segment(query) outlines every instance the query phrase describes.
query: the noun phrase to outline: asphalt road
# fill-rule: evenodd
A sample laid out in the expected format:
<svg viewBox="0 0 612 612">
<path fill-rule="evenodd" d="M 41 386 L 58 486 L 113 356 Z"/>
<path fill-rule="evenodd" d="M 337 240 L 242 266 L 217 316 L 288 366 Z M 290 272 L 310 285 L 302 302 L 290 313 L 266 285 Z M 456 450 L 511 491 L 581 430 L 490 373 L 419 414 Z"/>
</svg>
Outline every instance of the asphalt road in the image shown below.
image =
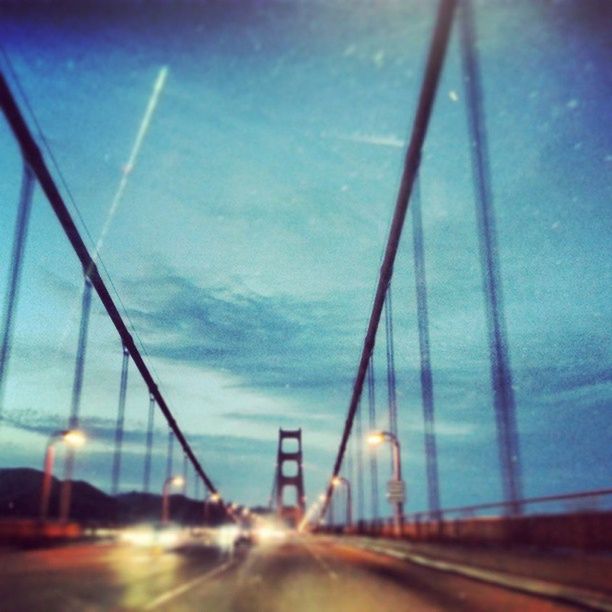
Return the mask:
<svg viewBox="0 0 612 612">
<path fill-rule="evenodd" d="M 0 611 L 33 611 L 160 610 L 209 610 L 215 612 L 277 611 L 281 612 L 355 612 L 424 610 L 485 611 L 575 610 L 579 608 L 501 588 L 476 580 L 424 567 L 378 553 L 359 549 L 334 540 L 305 537 L 241 548 L 234 556 L 196 548 L 173 552 L 139 548 L 128 545 L 89 544 L 22 552 L 4 551 L 0 553 Z"/>
</svg>

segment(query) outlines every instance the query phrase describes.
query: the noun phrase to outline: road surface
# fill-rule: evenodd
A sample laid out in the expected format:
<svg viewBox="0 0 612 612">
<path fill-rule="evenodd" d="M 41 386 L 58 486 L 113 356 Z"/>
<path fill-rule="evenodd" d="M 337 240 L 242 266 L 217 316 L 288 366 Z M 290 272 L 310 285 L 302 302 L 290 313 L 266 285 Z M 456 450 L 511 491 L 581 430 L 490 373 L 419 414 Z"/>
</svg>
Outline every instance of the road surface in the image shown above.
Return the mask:
<svg viewBox="0 0 612 612">
<path fill-rule="evenodd" d="M 199 610 L 243 612 L 257 611 L 288 612 L 357 612 L 422 610 L 485 611 L 576 610 L 580 608 L 502 588 L 458 575 L 424 567 L 379 553 L 363 550 L 330 538 L 294 537 L 283 541 L 240 548 L 236 554 L 221 554 L 210 549 L 192 548 L 182 551 L 164 551 L 117 544 L 85 544 L 21 552 L 7 551 L 0 552 L 0 609 L 4 612 L 27 611 L 166 610 Z"/>
</svg>

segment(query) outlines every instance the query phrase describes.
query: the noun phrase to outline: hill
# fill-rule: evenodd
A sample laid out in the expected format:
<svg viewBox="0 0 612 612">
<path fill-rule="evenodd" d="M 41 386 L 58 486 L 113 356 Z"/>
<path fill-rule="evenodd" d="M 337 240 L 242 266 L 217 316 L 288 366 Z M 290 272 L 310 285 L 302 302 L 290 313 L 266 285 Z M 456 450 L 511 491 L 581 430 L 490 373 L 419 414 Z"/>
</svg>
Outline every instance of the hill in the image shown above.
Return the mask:
<svg viewBox="0 0 612 612">
<path fill-rule="evenodd" d="M 151 494 L 134 491 L 113 496 L 107 494 L 85 481 L 73 481 L 70 518 L 79 522 L 90 523 L 131 523 L 160 520 L 162 500 L 160 495 Z M 29 468 L 0 469 L 0 518 L 38 518 L 43 472 Z M 170 500 L 171 519 L 184 524 L 202 524 L 205 518 L 209 524 L 218 524 L 223 522 L 223 512 L 220 507 L 210 504 L 206 510 L 202 501 L 193 500 L 182 495 L 171 495 Z M 58 517 L 61 481 L 53 476 L 49 512 L 49 518 Z"/>
<path fill-rule="evenodd" d="M 43 473 L 39 470 L 27 468 L 14 468 L 10 469 L 0 469 L 0 517 L 9 518 L 35 518 L 39 516 L 40 501 Z M 118 505 L 116 500 L 85 481 L 74 481 L 72 485 L 71 510 L 71 518 L 85 522 L 93 521 L 97 522 L 116 521 Z M 59 510 L 59 498 L 61 481 L 53 476 L 49 510 L 49 517 L 57 517 Z"/>
</svg>

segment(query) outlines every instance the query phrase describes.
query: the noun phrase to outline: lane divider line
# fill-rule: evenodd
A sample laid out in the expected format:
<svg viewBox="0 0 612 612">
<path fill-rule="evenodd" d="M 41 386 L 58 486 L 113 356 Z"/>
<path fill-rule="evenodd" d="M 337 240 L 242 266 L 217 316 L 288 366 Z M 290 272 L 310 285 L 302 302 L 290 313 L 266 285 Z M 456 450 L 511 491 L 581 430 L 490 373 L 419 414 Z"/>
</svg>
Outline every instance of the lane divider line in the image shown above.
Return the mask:
<svg viewBox="0 0 612 612">
<path fill-rule="evenodd" d="M 230 560 L 219 566 L 214 568 L 208 572 L 193 579 L 159 596 L 147 604 L 143 609 L 146 610 L 153 610 L 173 599 L 179 596 L 198 585 L 218 576 L 228 570 L 231 566 L 235 564 L 235 560 Z"/>
<path fill-rule="evenodd" d="M 302 539 L 300 541 L 301 543 L 307 551 L 323 569 L 333 581 L 338 579 L 338 575 L 322 557 L 317 553 Z"/>
<path fill-rule="evenodd" d="M 364 544 L 352 546 L 343 544 L 339 546 L 350 548 L 358 548 L 372 551 L 440 571 L 458 574 L 470 578 L 507 588 L 540 596 L 547 597 L 607 612 L 612 612 L 612 598 L 604 594 L 566 586 L 562 584 L 508 574 L 506 573 L 482 569 L 451 562 L 441 561 L 413 553 L 401 552 L 397 550 L 373 544 Z"/>
</svg>

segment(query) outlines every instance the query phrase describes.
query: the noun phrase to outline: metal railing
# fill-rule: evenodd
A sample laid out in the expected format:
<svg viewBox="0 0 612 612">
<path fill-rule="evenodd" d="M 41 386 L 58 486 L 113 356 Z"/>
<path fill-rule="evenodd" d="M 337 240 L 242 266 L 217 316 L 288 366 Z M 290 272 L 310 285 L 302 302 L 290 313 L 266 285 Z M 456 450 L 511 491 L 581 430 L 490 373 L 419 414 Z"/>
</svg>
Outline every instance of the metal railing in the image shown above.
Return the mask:
<svg viewBox="0 0 612 612">
<path fill-rule="evenodd" d="M 413 513 L 405 515 L 405 522 L 416 522 L 440 520 L 445 520 L 453 516 L 460 518 L 474 518 L 486 511 L 499 510 L 503 512 L 496 516 L 504 515 L 512 506 L 512 502 L 497 502 L 482 504 L 445 508 L 436 513 L 427 511 Z M 609 496 L 612 503 L 612 489 L 595 490 L 568 494 L 534 497 L 520 500 L 520 504 L 524 507 L 526 516 L 530 514 L 529 508 L 541 504 L 547 505 L 550 512 L 552 504 L 570 501 L 577 501 L 593 499 L 599 500 Z M 583 512 L 588 508 L 582 508 Z M 561 512 L 567 512 L 564 508 Z"/>
<path fill-rule="evenodd" d="M 360 536 L 398 540 L 414 543 L 432 543 L 450 546 L 476 546 L 493 547 L 501 551 L 516 547 L 536 548 L 545 550 L 568 549 L 587 551 L 612 551 L 612 488 L 568 494 L 536 497 L 522 500 L 526 508 L 542 505 L 547 509 L 540 511 L 528 512 L 519 516 L 508 514 L 508 503 L 492 503 L 444 509 L 438 513 L 421 512 L 407 515 L 400 531 L 396 529 L 393 519 L 366 521 L 362 520 L 352 525 L 319 525 L 315 532 L 340 536 Z M 574 508 L 561 507 L 568 503 L 578 504 Z M 598 501 L 585 504 L 590 500 Z"/>
<path fill-rule="evenodd" d="M 566 515 L 571 514 L 601 512 L 612 512 L 612 488 L 608 488 L 574 493 L 526 498 L 519 501 L 525 508 L 524 517 L 537 516 Z M 437 512 L 422 511 L 406 514 L 403 518 L 403 525 L 447 522 L 461 520 L 484 518 L 505 520 L 509 518 L 506 512 L 511 506 L 511 502 L 493 502 L 481 504 L 444 508 Z M 341 523 L 323 526 L 324 530 L 339 533 L 351 528 L 359 532 L 380 533 L 393 526 L 394 519 L 392 517 L 373 520 L 360 520 L 350 527 Z M 565 502 L 579 502 L 572 508 L 561 505 Z M 538 510 L 528 511 L 538 505 L 546 506 L 544 511 Z M 596 500 L 595 504 L 586 504 L 580 503 L 589 500 Z M 601 503 L 602 499 L 606 499 L 606 503 Z"/>
</svg>

